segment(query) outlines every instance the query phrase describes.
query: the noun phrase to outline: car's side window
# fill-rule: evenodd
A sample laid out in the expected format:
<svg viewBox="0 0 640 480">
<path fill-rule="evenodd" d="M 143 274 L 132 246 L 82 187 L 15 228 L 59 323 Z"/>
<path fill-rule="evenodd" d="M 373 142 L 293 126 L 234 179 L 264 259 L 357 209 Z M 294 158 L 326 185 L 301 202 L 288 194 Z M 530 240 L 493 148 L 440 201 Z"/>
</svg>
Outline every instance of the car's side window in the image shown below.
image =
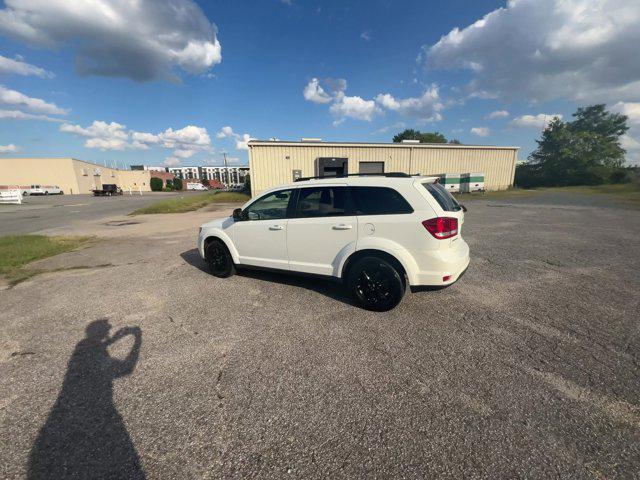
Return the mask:
<svg viewBox="0 0 640 480">
<path fill-rule="evenodd" d="M 414 213 L 411 206 L 399 192 L 391 188 L 385 187 L 350 187 L 351 194 L 354 204 L 356 215 L 379 215 L 402 214 Z"/>
<path fill-rule="evenodd" d="M 270 220 L 283 219 L 287 217 L 287 211 L 292 192 L 292 190 L 281 190 L 267 195 L 257 200 L 246 208 L 243 212 L 243 216 L 245 220 Z"/>
<path fill-rule="evenodd" d="M 300 189 L 297 205 L 296 217 L 301 218 L 305 218 L 335 216 L 343 216 L 348 215 L 348 194 L 347 187 L 316 187 L 312 188 L 304 188 Z"/>
</svg>

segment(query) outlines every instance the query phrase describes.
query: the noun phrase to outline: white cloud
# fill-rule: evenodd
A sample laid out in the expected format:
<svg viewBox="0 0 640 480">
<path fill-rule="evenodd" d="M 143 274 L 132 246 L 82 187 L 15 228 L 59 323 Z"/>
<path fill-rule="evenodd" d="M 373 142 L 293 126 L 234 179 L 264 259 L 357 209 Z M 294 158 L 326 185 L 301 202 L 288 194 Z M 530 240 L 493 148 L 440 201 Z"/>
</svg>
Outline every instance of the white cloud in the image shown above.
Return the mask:
<svg viewBox="0 0 640 480">
<path fill-rule="evenodd" d="M 439 89 L 435 86 L 431 86 L 419 97 L 413 97 L 402 99 L 397 99 L 388 93 L 384 94 L 379 94 L 376 98 L 376 102 L 381 106 L 389 110 L 397 112 L 405 116 L 415 118 L 424 122 L 429 121 L 437 121 L 442 119 L 440 112 L 444 107 L 439 95 Z"/>
<path fill-rule="evenodd" d="M 87 138 L 84 145 L 86 148 L 99 149 L 103 151 L 112 150 L 123 150 L 129 146 L 128 143 L 129 134 L 124 125 L 114 122 L 108 123 L 101 121 L 94 121 L 91 125 L 85 128 L 80 126 L 67 123 L 60 126 L 60 131 L 66 133 L 70 133 Z"/>
<path fill-rule="evenodd" d="M 16 145 L 12 144 L 7 144 L 9 145 L 0 145 L 0 153 L 15 153 L 19 151 L 20 149 Z"/>
<path fill-rule="evenodd" d="M 345 79 L 327 79 L 322 82 L 327 86 L 325 90 L 317 78 L 313 78 L 305 87 L 304 94 L 306 100 L 316 103 L 331 104 L 329 109 L 334 118 L 333 125 L 337 126 L 343 123 L 347 118 L 351 118 L 364 121 L 371 121 L 377 116 L 385 114 L 385 110 L 396 112 L 401 115 L 413 118 L 422 122 L 437 121 L 442 118 L 440 113 L 445 107 L 439 96 L 439 90 L 437 86 L 433 85 L 426 89 L 421 96 L 398 99 L 389 93 L 379 94 L 374 99 L 370 100 L 357 96 L 349 96 L 345 94 L 347 83 Z"/>
<path fill-rule="evenodd" d="M 399 131 L 405 128 L 406 124 L 403 122 L 398 122 L 391 125 L 388 125 L 381 128 L 371 133 L 373 135 L 381 134 L 390 132 L 390 131 L 394 132 Z"/>
<path fill-rule="evenodd" d="M 627 152 L 626 157 L 628 164 L 638 166 L 640 166 L 640 141 L 628 134 L 622 136 L 620 141 L 621 145 Z"/>
<path fill-rule="evenodd" d="M 365 100 L 358 96 L 347 96 L 340 92 L 337 96 L 330 108 L 331 113 L 340 120 L 344 118 L 352 118 L 365 121 L 370 121 L 377 115 L 383 113 L 373 100 Z"/>
<path fill-rule="evenodd" d="M 53 74 L 41 68 L 25 62 L 20 59 L 11 59 L 0 55 L 0 74 L 13 74 L 25 76 L 36 76 L 42 78 L 54 78 Z"/>
<path fill-rule="evenodd" d="M 626 115 L 628 118 L 628 123 L 632 125 L 636 125 L 640 126 L 640 102 L 619 102 L 611 107 L 612 111 Z"/>
<path fill-rule="evenodd" d="M 215 136 L 219 139 L 230 137 L 234 135 L 234 133 L 232 127 L 228 126 L 224 126 Z"/>
<path fill-rule="evenodd" d="M 556 116 L 560 119 L 564 118 L 561 114 L 547 114 L 542 113 L 535 115 L 524 115 L 514 118 L 509 124 L 516 127 L 527 128 L 535 128 L 541 130 L 545 128 Z"/>
<path fill-rule="evenodd" d="M 628 132 L 621 137 L 621 145 L 627 152 L 626 158 L 629 164 L 634 165 L 640 165 L 640 141 L 636 140 L 640 138 L 640 102 L 619 102 L 612 106 L 611 110 L 615 112 L 625 114 L 628 118 L 628 124 L 630 128 Z"/>
<path fill-rule="evenodd" d="M 505 110 L 496 110 L 487 115 L 485 118 L 488 119 L 505 118 L 509 116 L 509 112 Z"/>
<path fill-rule="evenodd" d="M 486 127 L 474 127 L 470 129 L 470 132 L 475 135 L 481 137 L 485 137 L 489 135 L 490 133 L 490 129 Z"/>
<path fill-rule="evenodd" d="M 178 130 L 168 128 L 157 136 L 165 148 L 174 148 L 184 150 L 208 150 L 211 144 L 211 140 L 206 128 L 190 125 Z"/>
<path fill-rule="evenodd" d="M 4 110 L 0 109 L 0 119 L 26 120 L 39 120 L 51 122 L 64 122 L 64 120 L 57 118 L 51 117 L 46 115 L 32 114 L 16 110 Z"/>
<path fill-rule="evenodd" d="M 329 103 L 332 101 L 332 97 L 326 93 L 322 87 L 321 87 L 317 78 L 312 78 L 304 89 L 303 94 L 305 100 L 321 104 L 325 103 Z"/>
<path fill-rule="evenodd" d="M 224 126 L 215 136 L 220 139 L 225 138 L 235 138 L 235 148 L 238 150 L 248 150 L 248 146 L 247 143 L 251 140 L 255 139 L 250 134 L 246 133 L 242 135 L 234 132 L 231 126 Z"/>
<path fill-rule="evenodd" d="M 73 134 L 87 138 L 84 147 L 104 150 L 120 150 L 129 149 L 146 150 L 152 145 L 158 145 L 164 148 L 174 150 L 172 158 L 189 158 L 199 151 L 211 151 L 211 140 L 206 128 L 190 125 L 178 130 L 169 129 L 157 134 L 127 130 L 125 125 L 114 122 L 108 123 L 101 121 L 95 121 L 88 127 L 66 123 L 60 126 L 60 131 Z"/>
<path fill-rule="evenodd" d="M 364 31 L 360 34 L 360 38 L 366 42 L 370 42 L 372 38 L 371 36 L 371 32 L 369 31 Z"/>
<path fill-rule="evenodd" d="M 202 73 L 221 61 L 221 46 L 216 36 L 217 30 L 193 0 L 4 0 L 5 8 L 0 11 L 0 33 L 35 46 L 54 49 L 67 45 L 77 50 L 76 66 L 79 74 L 130 78 L 136 81 L 147 81 L 157 78 L 176 79 L 173 69 L 178 68 L 192 74 Z"/>
<path fill-rule="evenodd" d="M 163 164 L 168 167 L 176 167 L 181 165 L 181 160 L 178 158 L 171 156 L 164 159 Z"/>
<path fill-rule="evenodd" d="M 68 113 L 68 111 L 59 107 L 52 103 L 49 103 L 41 99 L 30 97 L 20 92 L 5 87 L 0 84 L 0 103 L 3 104 L 18 108 L 22 108 L 34 112 L 43 114 L 64 115 Z"/>
<path fill-rule="evenodd" d="M 419 59 L 433 69 L 465 69 L 470 71 L 473 79 L 469 86 L 470 90 L 479 94 L 507 99 L 525 98 L 531 101 L 543 101 L 555 98 L 568 98 L 579 102 L 610 101 L 632 101 L 640 96 L 640 57 L 637 53 L 637 47 L 640 43 L 640 9 L 636 0 L 510 0 L 505 7 L 496 9 L 471 25 L 461 29 L 455 28 L 433 45 L 424 47 Z"/>
</svg>

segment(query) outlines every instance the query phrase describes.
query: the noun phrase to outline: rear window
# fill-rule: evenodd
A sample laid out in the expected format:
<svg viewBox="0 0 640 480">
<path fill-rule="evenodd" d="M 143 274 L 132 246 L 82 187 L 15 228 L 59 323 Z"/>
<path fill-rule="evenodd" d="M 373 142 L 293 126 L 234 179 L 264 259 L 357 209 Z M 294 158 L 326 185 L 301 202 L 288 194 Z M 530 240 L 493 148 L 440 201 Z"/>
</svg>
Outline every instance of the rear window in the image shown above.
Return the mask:
<svg viewBox="0 0 640 480">
<path fill-rule="evenodd" d="M 441 184 L 437 183 L 424 183 L 423 185 L 425 189 L 429 192 L 438 203 L 443 211 L 452 212 L 461 210 L 462 208 L 457 201 Z"/>
<path fill-rule="evenodd" d="M 351 187 L 351 194 L 356 215 L 376 215 L 399 214 L 406 214 L 413 213 L 413 209 L 400 193 L 393 189 L 384 187 Z"/>
</svg>

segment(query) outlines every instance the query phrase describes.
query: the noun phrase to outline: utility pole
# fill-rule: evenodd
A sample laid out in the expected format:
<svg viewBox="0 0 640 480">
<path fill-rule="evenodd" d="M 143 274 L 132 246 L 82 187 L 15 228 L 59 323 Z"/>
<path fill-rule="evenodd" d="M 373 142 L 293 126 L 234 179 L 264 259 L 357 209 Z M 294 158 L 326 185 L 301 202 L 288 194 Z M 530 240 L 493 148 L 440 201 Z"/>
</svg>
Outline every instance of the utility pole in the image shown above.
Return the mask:
<svg viewBox="0 0 640 480">
<path fill-rule="evenodd" d="M 229 173 L 227 163 L 227 152 L 225 151 L 222 152 L 224 158 L 225 176 L 225 184 L 227 191 L 229 188 Z"/>
</svg>

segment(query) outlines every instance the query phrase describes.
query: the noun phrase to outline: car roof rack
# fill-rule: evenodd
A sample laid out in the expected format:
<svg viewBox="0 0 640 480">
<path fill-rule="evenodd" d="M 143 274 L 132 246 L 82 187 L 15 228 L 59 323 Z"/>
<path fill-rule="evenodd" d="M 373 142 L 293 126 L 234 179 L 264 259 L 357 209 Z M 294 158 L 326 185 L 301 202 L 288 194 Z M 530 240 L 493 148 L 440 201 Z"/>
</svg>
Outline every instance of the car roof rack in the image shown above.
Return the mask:
<svg viewBox="0 0 640 480">
<path fill-rule="evenodd" d="M 353 177 L 361 177 L 378 176 L 396 178 L 409 178 L 413 176 L 418 176 L 421 174 L 409 174 L 402 172 L 389 172 L 385 173 L 360 173 L 348 174 L 336 175 L 322 176 L 302 177 L 295 180 L 297 182 L 318 179 L 331 179 Z"/>
</svg>

